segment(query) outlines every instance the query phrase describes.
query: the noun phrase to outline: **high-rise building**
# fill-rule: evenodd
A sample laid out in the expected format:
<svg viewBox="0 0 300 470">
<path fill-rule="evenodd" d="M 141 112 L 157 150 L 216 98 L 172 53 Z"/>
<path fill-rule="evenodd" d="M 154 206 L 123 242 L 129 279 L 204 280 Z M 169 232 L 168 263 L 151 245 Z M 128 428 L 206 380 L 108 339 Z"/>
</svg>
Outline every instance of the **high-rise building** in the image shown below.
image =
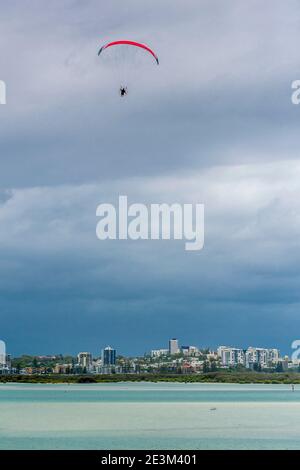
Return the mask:
<svg viewBox="0 0 300 470">
<path fill-rule="evenodd" d="M 272 366 L 278 364 L 279 360 L 280 352 L 276 349 L 267 349 L 263 348 L 249 347 L 246 352 L 246 368 L 253 368 L 256 364 L 264 368 Z"/>
<path fill-rule="evenodd" d="M 218 349 L 218 356 L 220 357 L 222 365 L 227 366 L 232 366 L 243 365 L 248 368 L 254 368 L 255 366 L 259 366 L 263 368 L 271 367 L 275 365 L 279 362 L 279 351 L 276 349 L 271 349 L 248 347 L 245 351 L 245 349 L 234 348 L 225 346 L 220 346 Z"/>
<path fill-rule="evenodd" d="M 88 352 L 80 352 L 77 357 L 78 357 L 78 365 L 82 368 L 87 370 L 88 372 L 92 367 L 92 354 Z"/>
<path fill-rule="evenodd" d="M 5 367 L 6 365 L 6 345 L 4 341 L 0 340 L 0 367 Z"/>
<path fill-rule="evenodd" d="M 106 367 L 107 366 L 112 366 L 116 364 L 116 350 L 112 348 L 109 346 L 108 346 L 102 350 L 102 366 Z"/>
<path fill-rule="evenodd" d="M 245 363 L 245 352 L 243 349 L 224 346 L 220 346 L 218 349 L 218 356 L 220 357 L 222 365 L 227 366 L 235 366 L 239 364 L 244 365 Z"/>
<path fill-rule="evenodd" d="M 6 345 L 4 341 L 0 340 L 0 374 L 6 374 L 11 372 L 11 359 L 10 355 L 6 354 Z"/>
<path fill-rule="evenodd" d="M 176 354 L 180 352 L 179 347 L 178 340 L 175 338 L 173 338 L 169 340 L 169 354 L 172 355 Z"/>
</svg>

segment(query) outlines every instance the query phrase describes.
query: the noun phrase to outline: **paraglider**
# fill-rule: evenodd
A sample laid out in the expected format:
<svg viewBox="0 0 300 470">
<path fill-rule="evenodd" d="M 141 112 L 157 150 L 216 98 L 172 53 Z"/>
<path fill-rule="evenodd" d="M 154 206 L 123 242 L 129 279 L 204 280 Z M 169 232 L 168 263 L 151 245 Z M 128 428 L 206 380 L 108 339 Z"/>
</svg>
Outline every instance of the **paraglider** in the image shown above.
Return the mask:
<svg viewBox="0 0 300 470">
<path fill-rule="evenodd" d="M 147 66 L 151 65 L 150 58 L 154 64 L 159 65 L 159 60 L 157 55 L 148 45 L 134 41 L 128 40 L 119 40 L 110 42 L 102 46 L 97 54 L 104 60 L 104 58 L 109 60 L 111 64 L 115 67 L 116 71 L 115 75 L 120 74 L 119 96 L 124 97 L 128 95 L 128 86 L 127 88 L 128 77 L 124 75 L 126 71 L 129 74 L 138 69 L 140 69 L 136 63 L 136 57 L 139 53 L 141 55 L 140 59 L 147 63 Z"/>
<path fill-rule="evenodd" d="M 127 87 L 122 87 L 121 85 L 119 92 L 120 92 L 120 96 L 122 97 L 126 96 L 128 92 Z"/>
</svg>

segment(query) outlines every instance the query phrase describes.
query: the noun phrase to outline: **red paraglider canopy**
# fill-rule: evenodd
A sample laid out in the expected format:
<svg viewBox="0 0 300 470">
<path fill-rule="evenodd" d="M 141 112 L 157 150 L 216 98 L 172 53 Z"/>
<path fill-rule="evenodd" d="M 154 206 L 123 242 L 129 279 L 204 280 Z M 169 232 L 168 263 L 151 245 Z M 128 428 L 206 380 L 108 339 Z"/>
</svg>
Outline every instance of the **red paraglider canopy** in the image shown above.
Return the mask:
<svg viewBox="0 0 300 470">
<path fill-rule="evenodd" d="M 119 45 L 130 45 L 141 48 L 147 51 L 155 58 L 157 65 L 159 65 L 159 60 L 157 56 L 153 50 L 151 48 L 144 44 L 137 42 L 129 40 L 117 40 L 119 41 L 115 41 L 105 44 L 107 45 L 102 46 L 98 53 L 98 55 L 99 57 L 102 52 L 102 51 L 112 46 Z"/>
</svg>

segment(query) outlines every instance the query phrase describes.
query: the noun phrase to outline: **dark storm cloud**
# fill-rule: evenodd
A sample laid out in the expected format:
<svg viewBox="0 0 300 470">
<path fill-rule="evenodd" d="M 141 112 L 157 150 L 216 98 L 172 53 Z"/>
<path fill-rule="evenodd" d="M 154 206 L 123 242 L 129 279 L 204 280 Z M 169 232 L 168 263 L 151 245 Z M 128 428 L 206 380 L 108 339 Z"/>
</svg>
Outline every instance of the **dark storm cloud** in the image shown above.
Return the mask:
<svg viewBox="0 0 300 470">
<path fill-rule="evenodd" d="M 299 303 L 299 188 L 298 137 L 299 109 L 291 104 L 291 82 L 299 77 L 298 41 L 300 13 L 298 2 L 260 1 L 158 1 L 144 2 L 54 1 L 50 3 L 30 0 L 8 2 L 1 10 L 0 78 L 7 82 L 8 104 L 0 109 L 1 192 L 0 196 L 1 318 L 3 333 L 13 352 L 66 352 L 92 348 L 96 353 L 105 342 L 112 342 L 124 352 L 141 352 L 152 346 L 159 346 L 170 335 L 178 335 L 183 341 L 206 345 L 227 342 L 288 347 L 298 328 L 297 311 Z M 206 237 L 204 250 L 196 254 L 187 253 L 179 242 L 115 242 L 101 243 L 95 236 L 97 203 L 116 201 L 118 194 L 128 194 L 132 202 L 203 202 L 206 207 Z M 120 102 L 112 71 L 103 69 L 96 53 L 100 43 L 123 35 L 149 43 L 159 53 L 161 65 L 150 74 L 141 73 L 124 102 Z"/>
</svg>

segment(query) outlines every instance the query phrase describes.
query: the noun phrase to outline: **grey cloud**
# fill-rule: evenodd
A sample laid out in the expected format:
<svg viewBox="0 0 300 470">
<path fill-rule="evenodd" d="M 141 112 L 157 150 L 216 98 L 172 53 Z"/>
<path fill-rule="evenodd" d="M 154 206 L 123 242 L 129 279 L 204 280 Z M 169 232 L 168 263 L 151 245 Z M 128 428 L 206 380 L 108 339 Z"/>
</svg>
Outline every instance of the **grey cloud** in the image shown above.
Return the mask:
<svg viewBox="0 0 300 470">
<path fill-rule="evenodd" d="M 30 324 L 36 318 L 34 313 L 44 299 L 47 305 L 45 313 L 40 313 L 47 324 L 58 321 L 61 315 L 66 322 L 66 312 L 61 310 L 66 304 L 70 321 L 81 324 L 80 313 L 100 328 L 102 321 L 108 322 L 110 314 L 117 322 L 122 314 L 143 325 L 148 322 L 148 311 L 152 312 L 154 326 L 162 314 L 170 317 L 172 308 L 177 323 L 181 315 L 193 318 L 199 312 L 199 325 L 203 322 L 213 328 L 210 311 L 226 315 L 228 326 L 235 321 L 238 309 L 249 319 L 249 309 L 255 309 L 254 316 L 276 303 L 276 311 L 281 304 L 282 314 L 289 311 L 290 307 L 299 303 L 298 281 L 299 277 L 299 246 L 300 220 L 292 215 L 297 213 L 299 164 L 291 161 L 287 164 L 279 163 L 246 166 L 218 167 L 203 172 L 177 177 L 120 180 L 114 184 L 51 187 L 14 190 L 13 196 L 0 207 L 1 232 L 0 241 L 3 260 L 1 294 L 3 305 L 13 305 L 14 311 L 19 311 L 25 297 L 33 312 L 27 319 Z M 116 203 L 119 189 L 129 196 L 129 202 L 206 202 L 206 241 L 204 251 L 194 254 L 185 252 L 183 242 L 123 242 L 114 241 L 100 242 L 95 235 L 96 218 L 95 211 L 97 204 L 104 202 Z M 274 316 L 275 323 L 280 320 Z M 155 338 L 150 335 L 149 342 Z"/>
</svg>

